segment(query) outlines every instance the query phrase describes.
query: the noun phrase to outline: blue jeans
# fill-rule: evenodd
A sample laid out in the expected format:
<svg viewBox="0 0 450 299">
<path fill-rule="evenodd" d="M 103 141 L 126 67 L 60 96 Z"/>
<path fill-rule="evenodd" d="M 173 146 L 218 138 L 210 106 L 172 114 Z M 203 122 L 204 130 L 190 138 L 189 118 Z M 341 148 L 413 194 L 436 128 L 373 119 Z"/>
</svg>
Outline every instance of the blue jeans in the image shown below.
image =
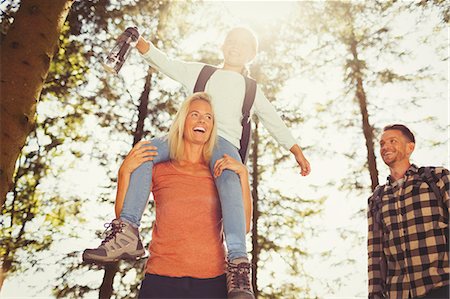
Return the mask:
<svg viewBox="0 0 450 299">
<path fill-rule="evenodd" d="M 246 228 L 241 186 L 239 176 L 233 171 L 229 170 L 225 170 L 215 181 L 220 200 L 222 212 L 225 238 L 228 251 L 228 259 L 231 260 L 241 257 L 246 257 L 245 228 Z M 156 146 L 158 154 L 153 161 L 144 163 L 140 166 L 132 173 L 120 217 L 125 220 L 139 227 L 142 215 L 146 207 L 150 192 L 150 187 L 152 180 L 152 169 L 154 164 L 170 160 L 167 137 L 163 138 L 156 138 L 152 140 L 151 145 Z M 219 136 L 217 145 L 214 150 L 210 164 L 211 173 L 216 161 L 226 154 L 241 162 L 241 159 L 237 148 L 225 139 Z"/>
</svg>

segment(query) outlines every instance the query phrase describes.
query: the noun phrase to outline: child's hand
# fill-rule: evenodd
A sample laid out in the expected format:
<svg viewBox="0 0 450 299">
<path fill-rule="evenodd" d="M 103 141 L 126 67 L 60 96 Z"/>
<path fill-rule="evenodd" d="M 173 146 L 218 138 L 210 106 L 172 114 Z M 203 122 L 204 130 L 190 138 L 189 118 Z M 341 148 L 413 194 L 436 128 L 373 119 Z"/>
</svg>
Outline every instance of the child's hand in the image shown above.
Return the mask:
<svg viewBox="0 0 450 299">
<path fill-rule="evenodd" d="M 138 31 L 137 27 L 128 27 L 122 34 L 117 37 L 116 42 L 117 43 L 121 43 L 127 41 L 130 37 L 131 35 L 131 41 L 130 45 L 133 47 L 135 47 L 139 39 L 140 35 Z"/>
<path fill-rule="evenodd" d="M 149 145 L 152 143 L 149 141 L 140 141 L 133 147 L 124 160 L 119 170 L 119 173 L 124 174 L 130 174 L 143 163 L 149 161 L 153 161 L 154 157 L 158 155 L 157 151 L 157 147 Z"/>
<path fill-rule="evenodd" d="M 311 168 L 309 163 L 308 161 L 303 154 L 303 153 L 301 149 L 298 145 L 297 143 L 290 148 L 290 152 L 294 155 L 297 162 L 301 169 L 301 172 L 300 172 L 302 176 L 306 176 L 311 172 Z"/>
<path fill-rule="evenodd" d="M 245 165 L 230 156 L 226 154 L 224 154 L 223 158 L 217 160 L 214 166 L 214 177 L 216 177 L 220 176 L 225 169 L 227 169 L 233 171 L 240 176 L 243 175 L 247 174 L 248 176 L 248 171 Z"/>
<path fill-rule="evenodd" d="M 310 163 L 308 161 L 304 156 L 305 155 L 301 154 L 295 156 L 297 162 L 301 169 L 301 175 L 303 176 L 307 176 L 311 171 Z"/>
</svg>

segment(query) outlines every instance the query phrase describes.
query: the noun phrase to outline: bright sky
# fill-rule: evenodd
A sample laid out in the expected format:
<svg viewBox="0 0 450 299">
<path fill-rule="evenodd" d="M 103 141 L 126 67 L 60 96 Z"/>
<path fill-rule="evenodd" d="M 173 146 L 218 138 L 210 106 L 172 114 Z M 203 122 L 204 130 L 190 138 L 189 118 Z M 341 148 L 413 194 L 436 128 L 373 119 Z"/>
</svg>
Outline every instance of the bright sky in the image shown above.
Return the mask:
<svg viewBox="0 0 450 299">
<path fill-rule="evenodd" d="M 327 262 L 317 259 L 305 263 L 305 267 L 315 276 L 330 281 L 344 273 L 353 272 L 348 283 L 339 291 L 338 297 L 353 297 L 357 294 L 364 294 L 366 287 L 366 259 L 365 244 L 351 248 L 350 243 L 342 245 L 342 240 L 336 237 L 336 229 L 345 227 L 354 229 L 364 235 L 366 230 L 366 224 L 364 219 L 349 220 L 356 211 L 365 208 L 367 194 L 362 198 L 346 198 L 345 193 L 334 191 L 330 197 L 330 190 L 322 189 L 318 191 L 306 185 L 319 184 L 327 180 L 334 180 L 340 174 L 349 170 L 345 160 L 338 157 L 323 157 L 312 154 L 310 162 L 313 166 L 313 173 L 308 178 L 300 178 L 292 161 L 278 168 L 276 173 L 271 175 L 278 180 L 271 180 L 265 188 L 282 188 L 289 194 L 307 198 L 328 197 L 323 215 L 313 220 L 313 224 L 325 231 L 309 240 L 309 247 L 314 249 L 333 248 L 333 252 L 338 256 L 349 254 L 356 258 L 356 263 L 331 271 Z M 441 131 L 437 131 L 430 126 L 414 123 L 419 116 L 434 115 L 441 126 L 449 128 L 448 86 L 436 85 L 431 82 L 426 87 L 434 96 L 438 90 L 442 92 L 442 97 L 429 99 L 424 107 L 414 114 L 403 113 L 402 107 L 392 107 L 391 113 L 373 118 L 371 122 L 386 123 L 398 120 L 411 122 L 411 127 L 416 134 L 418 140 L 446 139 L 450 136 L 443 137 Z M 250 1 L 246 2 L 232 1 L 221 2 L 213 1 L 208 4 L 216 4 L 230 15 L 230 23 L 261 24 L 267 22 L 280 22 L 288 17 L 294 10 L 295 2 L 264 2 Z M 325 74 L 323 79 L 327 84 L 317 80 L 301 77 L 291 78 L 280 95 L 280 100 L 304 97 L 301 109 L 305 111 L 311 111 L 321 102 L 336 94 L 337 79 L 334 73 Z M 101 191 L 99 187 L 105 179 L 102 169 L 97 165 L 90 165 L 87 158 L 59 178 L 58 185 L 65 186 L 63 192 L 71 193 L 80 192 L 92 200 L 92 206 L 85 210 L 99 210 L 96 199 Z M 26 287 L 24 282 L 29 282 L 37 286 L 42 283 L 43 278 L 39 275 L 25 273 L 20 279 L 7 280 L 2 291 L 2 298 L 24 298 L 36 293 L 36 289 Z M 414 161 L 420 165 L 445 165 L 449 168 L 449 158 L 448 144 L 431 150 L 420 145 L 413 156 Z M 448 64 L 437 59 L 433 49 L 424 45 L 418 45 L 415 41 L 416 36 L 406 41 L 417 56 L 415 64 L 430 64 L 437 69 L 448 79 Z M 349 143 L 342 135 L 321 137 L 316 134 L 313 125 L 303 125 L 294 131 L 294 135 L 307 145 L 324 138 L 339 150 L 345 150 Z M 55 245 L 51 254 L 62 255 L 66 252 L 74 250 L 82 250 L 97 243 L 93 234 L 79 240 L 71 240 Z M 180 43 L 180 47 L 189 51 L 196 51 L 193 41 L 204 40 L 206 35 L 217 39 L 217 33 L 213 29 L 207 32 L 193 33 L 190 39 Z M 394 99 L 405 95 L 405 91 L 388 86 L 374 97 Z M 418 34 L 429 34 L 433 30 L 433 24 L 436 20 L 436 15 L 432 15 L 428 26 L 423 26 Z M 279 278 L 283 277 L 286 265 L 280 257 L 273 257 L 279 269 Z M 314 283 L 312 287 L 321 297 L 328 294 L 320 283 Z M 99 137 L 107 133 L 96 127 L 94 123 L 89 123 L 89 129 Z M 104 221 L 99 219 L 90 218 L 89 226 L 100 228 Z M 103 210 L 111 209 L 103 215 L 109 219 L 113 217 L 113 206 L 102 205 Z M 397 27 L 399 31 L 408 29 L 408 21 L 400 19 Z M 45 278 L 51 279 L 58 273 L 49 268 L 45 273 Z M 449 38 L 443 31 L 434 34 L 436 40 Z M 380 178 L 387 176 L 387 169 L 380 166 Z M 39 293 L 42 297 L 50 297 L 50 290 L 46 289 Z M 264 284 L 273 278 L 261 276 L 260 283 Z M 127 84 L 132 90 L 133 81 L 132 76 L 128 76 Z M 124 66 L 125 73 L 134 71 L 128 66 Z M 100 277 L 84 277 L 98 282 Z M 130 59 L 141 59 L 136 55 Z M 300 97 L 298 85 L 302 87 Z M 120 150 L 116 148 L 110 151 Z"/>
</svg>

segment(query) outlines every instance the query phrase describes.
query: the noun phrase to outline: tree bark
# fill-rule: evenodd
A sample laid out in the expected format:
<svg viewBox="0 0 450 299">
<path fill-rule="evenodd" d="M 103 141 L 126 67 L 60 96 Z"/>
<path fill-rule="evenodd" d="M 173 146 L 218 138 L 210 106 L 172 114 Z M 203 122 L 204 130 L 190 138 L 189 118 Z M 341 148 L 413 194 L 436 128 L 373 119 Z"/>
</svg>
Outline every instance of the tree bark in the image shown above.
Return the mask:
<svg viewBox="0 0 450 299">
<path fill-rule="evenodd" d="M 355 81 L 356 86 L 356 91 L 355 95 L 358 101 L 359 106 L 362 118 L 362 127 L 366 145 L 367 153 L 367 159 L 368 165 L 371 181 L 371 186 L 372 192 L 379 183 L 378 176 L 378 172 L 376 163 L 376 159 L 374 147 L 374 140 L 373 127 L 370 125 L 368 112 L 367 107 L 367 101 L 366 94 L 364 88 L 361 68 L 360 63 L 358 56 L 357 45 L 357 41 L 352 31 L 350 42 L 350 51 L 352 55 L 353 59 L 352 64 L 352 72 L 351 76 Z"/>
<path fill-rule="evenodd" d="M 12 24 L 6 36 L 0 46 L 1 67 L 0 72 L 0 136 L 1 140 L 0 159 L 0 206 L 3 206 L 7 192 L 11 189 L 16 160 L 25 143 L 27 137 L 34 125 L 36 106 L 43 86 L 46 79 L 51 61 L 58 46 L 58 41 L 62 27 L 72 4 L 74 0 L 23 0 Z"/>
<path fill-rule="evenodd" d="M 146 79 L 143 92 L 142 92 L 139 100 L 138 113 L 138 120 L 136 126 L 136 128 L 134 134 L 133 146 L 142 139 L 144 132 L 144 122 L 148 115 L 148 111 L 149 95 L 151 88 L 151 82 L 153 71 L 152 69 L 149 69 Z"/>
<path fill-rule="evenodd" d="M 106 264 L 104 267 L 104 276 L 99 292 L 99 299 L 107 299 L 111 298 L 113 291 L 113 286 L 114 278 L 119 269 L 119 262 L 114 262 L 116 263 Z"/>
<path fill-rule="evenodd" d="M 151 88 L 151 81 L 153 70 L 149 69 L 146 79 L 145 83 L 144 88 L 139 99 L 138 114 L 138 119 L 135 130 L 133 136 L 133 146 L 141 140 L 143 136 L 144 130 L 144 122 L 148 115 L 148 111 L 149 95 Z M 99 299 L 109 299 L 112 295 L 114 290 L 113 285 L 114 278 L 116 274 L 119 270 L 119 262 L 117 262 L 112 264 L 106 265 L 102 282 L 99 292 Z"/>
<path fill-rule="evenodd" d="M 252 273 L 252 286 L 255 294 L 255 298 L 258 298 L 259 291 L 257 285 L 257 266 L 259 259 L 260 248 L 258 240 L 258 219 L 260 214 L 258 208 L 258 186 L 259 182 L 258 175 L 259 177 L 258 164 L 258 146 L 259 142 L 258 127 L 258 120 L 255 120 L 254 123 L 255 127 L 252 134 L 253 143 L 252 144 L 252 199 L 253 203 L 252 220 L 252 266 L 253 264 Z"/>
</svg>

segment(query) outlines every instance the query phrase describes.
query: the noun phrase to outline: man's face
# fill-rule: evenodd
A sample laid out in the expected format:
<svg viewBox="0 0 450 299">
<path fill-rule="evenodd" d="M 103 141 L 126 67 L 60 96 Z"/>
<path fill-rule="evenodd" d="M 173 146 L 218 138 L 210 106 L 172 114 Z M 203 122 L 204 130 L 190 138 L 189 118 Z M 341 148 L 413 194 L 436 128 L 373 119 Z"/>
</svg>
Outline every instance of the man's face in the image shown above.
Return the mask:
<svg viewBox="0 0 450 299">
<path fill-rule="evenodd" d="M 380 144 L 380 151 L 382 158 L 386 165 L 393 166 L 397 163 L 408 161 L 411 154 L 414 149 L 414 143 L 409 141 L 399 130 L 388 130 L 382 133 Z"/>
</svg>

